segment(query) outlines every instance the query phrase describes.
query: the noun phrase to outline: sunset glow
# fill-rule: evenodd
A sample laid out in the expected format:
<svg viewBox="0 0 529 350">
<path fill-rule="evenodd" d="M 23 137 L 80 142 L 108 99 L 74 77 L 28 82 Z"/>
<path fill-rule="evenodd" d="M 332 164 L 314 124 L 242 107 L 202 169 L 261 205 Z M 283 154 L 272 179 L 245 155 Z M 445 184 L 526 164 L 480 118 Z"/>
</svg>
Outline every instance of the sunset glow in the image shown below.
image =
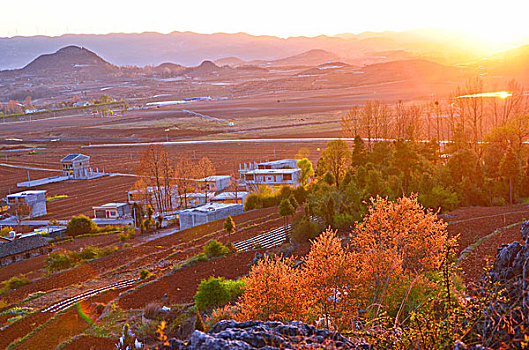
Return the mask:
<svg viewBox="0 0 529 350">
<path fill-rule="evenodd" d="M 472 94 L 459 96 L 457 97 L 458 99 L 469 98 L 480 98 L 478 97 L 487 98 L 498 98 L 505 99 L 509 97 L 512 97 L 512 93 L 505 91 L 499 91 L 495 92 L 491 92 Z"/>
<path fill-rule="evenodd" d="M 229 33 L 244 32 L 256 35 L 274 35 L 278 37 L 332 35 L 343 33 L 359 33 L 367 31 L 402 31 L 420 28 L 434 28 L 449 31 L 451 40 L 462 34 L 474 38 L 477 44 L 498 48 L 519 44 L 529 36 L 529 29 L 525 20 L 528 4 L 519 0 L 505 0 L 500 7 L 496 3 L 473 0 L 465 1 L 448 0 L 442 3 L 413 0 L 394 1 L 380 0 L 360 2 L 331 1 L 323 2 L 311 0 L 303 1 L 287 1 L 271 0 L 267 2 L 250 2 L 239 0 L 227 0 L 222 2 L 205 0 L 198 6 L 180 1 L 156 0 L 145 3 L 118 0 L 112 1 L 94 0 L 80 12 L 66 0 L 53 0 L 47 1 L 27 0 L 24 6 L 31 11 L 20 11 L 18 2 L 7 2 L 2 5 L 3 13 L 10 13 L 0 23 L 0 37 L 39 35 L 57 36 L 67 33 L 88 33 L 101 34 L 113 32 L 138 32 L 153 31 L 164 33 L 175 31 L 192 31 L 200 33 L 224 32 Z"/>
</svg>

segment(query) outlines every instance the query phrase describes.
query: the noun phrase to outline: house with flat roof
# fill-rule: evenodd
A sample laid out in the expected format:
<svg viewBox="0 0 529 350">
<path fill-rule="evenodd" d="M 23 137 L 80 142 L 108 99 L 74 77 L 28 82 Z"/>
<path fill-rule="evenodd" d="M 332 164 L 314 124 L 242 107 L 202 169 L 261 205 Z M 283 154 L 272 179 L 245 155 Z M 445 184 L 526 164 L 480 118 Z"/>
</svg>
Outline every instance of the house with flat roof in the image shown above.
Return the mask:
<svg viewBox="0 0 529 350">
<path fill-rule="evenodd" d="M 38 234 L 36 235 L 30 235 L 25 237 L 12 239 L 13 240 L 0 240 L 0 266 L 6 266 L 15 262 L 30 258 L 36 256 L 43 255 L 49 253 L 51 250 L 46 239 Z"/>
<path fill-rule="evenodd" d="M 113 219 L 119 219 L 129 217 L 131 213 L 130 207 L 128 203 L 107 203 L 100 206 L 95 206 L 92 208 L 94 211 L 94 218 Z"/>
<path fill-rule="evenodd" d="M 238 215 L 243 213 L 243 204 L 219 203 L 207 203 L 209 204 L 194 208 L 181 210 L 179 215 L 180 229 L 185 229 L 210 222 L 226 218 L 228 216 Z"/>
<path fill-rule="evenodd" d="M 211 202 L 226 203 L 231 203 L 240 204 L 244 205 L 246 198 L 250 193 L 251 192 L 243 191 L 238 191 L 236 192 L 223 192 L 216 195 L 211 198 Z"/>
<path fill-rule="evenodd" d="M 145 189 L 139 190 L 130 190 L 127 192 L 128 196 L 128 201 L 130 204 L 137 203 L 144 205 L 153 205 L 157 201 L 154 189 L 150 186 Z M 178 192 L 178 186 L 174 184 L 169 195 L 171 196 L 171 204 L 172 208 L 178 208 L 180 205 L 180 200 Z M 165 201 L 165 189 L 160 187 L 160 192 L 161 200 Z"/>
<path fill-rule="evenodd" d="M 76 179 L 85 179 L 90 178 L 91 169 L 90 168 L 90 157 L 86 155 L 80 154 L 68 154 L 67 156 L 61 159 L 63 175 Z"/>
<path fill-rule="evenodd" d="M 294 187 L 298 185 L 301 172 L 299 168 L 292 169 L 290 168 L 286 168 L 282 169 L 256 169 L 248 171 L 243 174 L 243 180 L 248 191 L 256 188 L 260 185 L 265 185 L 274 188 L 284 186 L 284 185 Z"/>
<path fill-rule="evenodd" d="M 227 176 L 211 176 L 204 178 L 196 180 L 197 191 L 205 191 L 207 186 L 208 192 L 216 192 L 221 191 L 225 189 L 230 186 L 231 182 L 231 177 L 226 175 Z"/>
<path fill-rule="evenodd" d="M 43 216 L 47 214 L 46 199 L 47 190 L 29 190 L 27 191 L 21 192 L 13 194 L 6 196 L 6 201 L 9 208 L 12 212 L 17 211 L 16 207 L 22 206 L 26 206 L 29 212 L 26 216 L 32 217 L 36 217 Z M 25 211 L 25 210 L 20 210 L 21 213 Z"/>
<path fill-rule="evenodd" d="M 274 169 L 293 168 L 297 168 L 297 164 L 298 160 L 296 159 L 280 159 L 282 160 L 271 161 L 259 163 L 257 164 L 257 168 L 260 169 Z"/>
</svg>

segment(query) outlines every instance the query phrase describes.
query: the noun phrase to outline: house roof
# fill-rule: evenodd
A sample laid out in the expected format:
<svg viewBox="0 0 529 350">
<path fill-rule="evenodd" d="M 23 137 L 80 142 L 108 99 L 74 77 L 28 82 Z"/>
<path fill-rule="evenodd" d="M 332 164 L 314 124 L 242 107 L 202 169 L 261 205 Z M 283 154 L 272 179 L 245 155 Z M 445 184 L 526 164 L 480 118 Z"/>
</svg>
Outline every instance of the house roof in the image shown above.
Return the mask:
<svg viewBox="0 0 529 350">
<path fill-rule="evenodd" d="M 286 164 L 297 163 L 298 160 L 296 159 L 280 159 L 282 160 L 277 160 L 273 161 L 263 162 L 259 163 L 259 165 L 282 165 Z"/>
<path fill-rule="evenodd" d="M 0 258 L 2 258 L 16 254 L 22 253 L 26 251 L 47 246 L 48 244 L 47 240 L 43 237 L 39 235 L 26 236 L 28 237 L 18 238 L 11 241 L 2 243 L 0 240 Z"/>
<path fill-rule="evenodd" d="M 45 190 L 29 190 L 25 191 L 12 194 L 6 196 L 6 198 L 23 197 L 30 196 L 28 195 L 33 195 L 42 194 L 48 192 Z"/>
<path fill-rule="evenodd" d="M 94 209 L 113 209 L 122 207 L 128 205 L 128 203 L 124 203 L 120 202 L 121 203 L 108 203 L 98 206 L 91 207 Z"/>
<path fill-rule="evenodd" d="M 206 177 L 198 180 L 196 180 L 200 182 L 209 181 L 215 181 L 225 179 L 229 179 L 232 177 L 225 175 L 226 176 L 219 175 L 215 175 L 217 176 L 212 176 Z"/>
<path fill-rule="evenodd" d="M 91 157 L 81 154 L 69 154 L 60 160 L 62 161 L 60 162 L 66 162 L 83 161 L 91 159 L 89 158 Z"/>
<path fill-rule="evenodd" d="M 224 192 L 217 195 L 212 198 L 212 200 L 217 200 L 236 199 L 234 198 L 240 199 L 245 197 L 245 196 L 249 195 L 249 192 L 245 191 L 241 191 L 237 192 Z"/>
<path fill-rule="evenodd" d="M 253 174 L 257 175 L 262 174 L 291 174 L 295 173 L 300 172 L 299 168 L 294 169 L 290 168 L 284 168 L 282 169 L 256 169 L 246 172 L 246 174 Z"/>
<path fill-rule="evenodd" d="M 180 213 L 191 213 L 195 212 L 201 213 L 212 212 L 231 207 L 239 206 L 243 206 L 241 204 L 221 203 L 216 202 L 212 202 L 198 207 L 187 209 L 182 210 Z"/>
</svg>

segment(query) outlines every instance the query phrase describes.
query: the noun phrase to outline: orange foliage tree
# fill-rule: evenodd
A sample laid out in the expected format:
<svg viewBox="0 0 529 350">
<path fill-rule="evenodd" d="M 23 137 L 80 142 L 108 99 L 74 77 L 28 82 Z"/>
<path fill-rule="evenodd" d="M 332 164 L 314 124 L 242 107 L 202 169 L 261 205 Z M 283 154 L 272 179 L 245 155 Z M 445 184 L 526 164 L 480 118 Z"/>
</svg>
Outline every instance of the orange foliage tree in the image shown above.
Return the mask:
<svg viewBox="0 0 529 350">
<path fill-rule="evenodd" d="M 276 320 L 283 321 L 303 319 L 303 309 L 304 299 L 302 292 L 300 281 L 300 272 L 292 267 L 294 259 L 277 257 L 274 258 L 265 256 L 264 260 L 259 261 L 251 270 L 245 284 L 245 292 L 242 296 L 238 305 L 239 311 L 238 319 L 242 321 L 249 320 Z"/>
<path fill-rule="evenodd" d="M 351 321 L 357 316 L 356 299 L 356 286 L 359 273 L 356 255 L 343 248 L 341 240 L 336 236 L 336 232 L 328 229 L 313 241 L 302 271 L 302 285 L 305 297 L 306 316 L 311 317 L 310 312 L 314 313 L 313 318 L 322 317 L 326 327 L 342 328 L 346 326 L 351 326 Z"/>
<path fill-rule="evenodd" d="M 394 202 L 378 197 L 372 200 L 371 205 L 363 221 L 357 225 L 352 237 L 351 248 L 357 253 L 359 266 L 362 271 L 360 285 L 360 289 L 364 294 L 363 299 L 371 305 L 376 305 L 378 310 L 383 306 L 389 306 L 385 302 L 390 297 L 390 293 L 412 280 L 421 273 L 439 268 L 444 257 L 448 236 L 446 228 L 447 224 L 438 220 L 434 212 L 430 210 L 426 211 L 418 201 L 416 194 L 409 197 L 403 197 Z"/>
<path fill-rule="evenodd" d="M 418 202 L 416 194 L 393 202 L 379 197 L 372 199 L 369 211 L 353 233 L 348 246 L 344 246 L 341 239 L 330 228 L 315 239 L 302 267 L 296 269 L 292 268 L 293 259 L 267 258 L 252 268 L 246 283 L 246 289 L 238 304 L 239 319 L 244 320 L 255 319 L 280 321 L 298 319 L 313 323 L 322 320 L 327 328 L 344 329 L 354 329 L 360 309 L 368 311 L 367 316 L 378 317 L 381 310 L 395 312 L 398 319 L 412 288 L 428 287 L 430 282 L 424 277 L 426 272 L 438 271 L 446 256 L 446 248 L 453 241 L 448 238 L 445 223 L 441 222 L 431 210 L 426 211 Z"/>
</svg>

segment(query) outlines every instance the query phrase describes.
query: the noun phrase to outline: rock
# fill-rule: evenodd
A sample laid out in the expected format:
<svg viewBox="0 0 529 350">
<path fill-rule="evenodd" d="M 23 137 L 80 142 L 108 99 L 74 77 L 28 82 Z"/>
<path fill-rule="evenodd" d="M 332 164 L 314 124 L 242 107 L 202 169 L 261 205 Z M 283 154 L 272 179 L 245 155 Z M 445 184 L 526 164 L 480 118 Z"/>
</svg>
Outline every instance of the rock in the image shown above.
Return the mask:
<svg viewBox="0 0 529 350">
<path fill-rule="evenodd" d="M 527 245 L 529 242 L 529 221 L 528 221 L 523 224 L 520 231 L 522 239 Z"/>
<path fill-rule="evenodd" d="M 207 334 L 195 330 L 187 342 L 171 339 L 168 346 L 160 347 L 167 350 L 172 349 L 184 350 L 205 349 L 218 350 L 222 349 L 249 350 L 259 349 L 264 350 L 293 349 L 307 348 L 368 349 L 364 343 L 361 347 L 357 347 L 349 340 L 340 334 L 324 329 L 319 329 L 299 321 L 287 323 L 254 321 L 238 322 L 231 320 L 223 320 L 214 325 Z"/>
</svg>

